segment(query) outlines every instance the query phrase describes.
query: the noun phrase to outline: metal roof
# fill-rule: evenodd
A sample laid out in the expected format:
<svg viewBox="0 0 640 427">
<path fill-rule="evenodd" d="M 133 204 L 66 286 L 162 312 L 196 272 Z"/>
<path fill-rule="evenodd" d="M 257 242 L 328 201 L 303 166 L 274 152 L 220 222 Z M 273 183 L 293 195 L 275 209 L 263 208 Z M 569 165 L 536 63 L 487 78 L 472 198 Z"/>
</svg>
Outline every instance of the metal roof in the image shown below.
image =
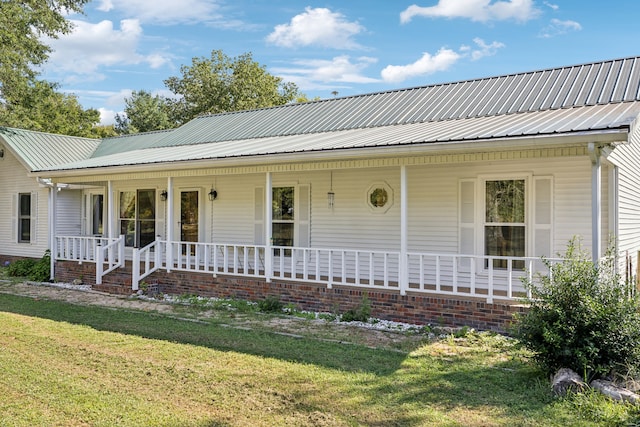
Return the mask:
<svg viewBox="0 0 640 427">
<path fill-rule="evenodd" d="M 105 138 L 98 148 L 97 148 L 91 157 L 98 157 L 112 154 L 124 151 L 131 151 L 150 147 L 172 130 L 159 130 L 161 131 L 148 132 Z"/>
<path fill-rule="evenodd" d="M 187 147 L 181 145 L 141 149 L 104 156 L 53 167 L 49 170 L 65 170 L 149 164 L 195 160 L 207 160 L 293 153 L 299 154 L 360 148 L 400 147 L 415 144 L 425 144 L 487 140 L 502 138 L 563 135 L 569 135 L 581 132 L 610 131 L 626 132 L 640 112 L 640 103 L 625 102 L 613 104 L 519 113 L 506 115 L 456 119 L 444 121 L 415 123 L 283 136 L 274 136 L 198 144 Z"/>
<path fill-rule="evenodd" d="M 612 130 L 627 131 L 640 113 L 640 57 L 627 58 L 500 76 L 289 105 L 262 109 L 203 116 L 195 119 L 174 130 L 107 138 L 100 142 L 64 136 L 18 131 L 10 139 L 15 140 L 16 151 L 27 158 L 33 169 L 43 171 L 159 163 L 188 160 L 254 156 L 287 153 L 300 153 L 368 147 L 392 147 L 410 144 L 463 141 Z M 32 138 L 35 144 L 26 143 L 26 138 Z"/>
<path fill-rule="evenodd" d="M 50 168 L 62 164 L 89 158 L 101 142 L 99 139 L 84 138 L 10 128 L 0 127 L 0 141 L 7 145 L 31 171 Z"/>
<path fill-rule="evenodd" d="M 318 101 L 249 111 L 235 112 L 198 117 L 154 142 L 151 147 L 164 147 L 256 138 L 327 132 L 414 123 L 432 122 L 503 115 L 636 101 L 640 101 L 640 57 L 628 58 L 501 76 Z"/>
</svg>

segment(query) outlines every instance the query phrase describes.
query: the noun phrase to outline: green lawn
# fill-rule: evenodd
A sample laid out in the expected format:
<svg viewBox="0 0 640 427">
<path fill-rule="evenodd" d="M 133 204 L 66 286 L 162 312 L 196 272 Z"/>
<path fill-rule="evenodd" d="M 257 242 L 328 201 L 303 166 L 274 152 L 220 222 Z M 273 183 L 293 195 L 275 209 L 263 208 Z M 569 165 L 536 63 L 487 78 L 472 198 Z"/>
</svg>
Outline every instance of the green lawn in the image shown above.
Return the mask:
<svg viewBox="0 0 640 427">
<path fill-rule="evenodd" d="M 0 294 L 0 426 L 427 426 L 568 426 L 633 425 L 639 422 L 639 411 L 628 405 L 613 404 L 596 395 L 557 399 L 551 396 L 548 382 L 509 339 L 494 335 L 472 333 L 462 338 L 449 337 L 429 342 L 413 341 L 413 347 L 373 349 L 362 345 L 271 333 L 265 328 L 242 329 L 229 326 L 231 318 L 221 316 L 198 322 L 154 313 L 81 306 L 61 302 Z"/>
</svg>

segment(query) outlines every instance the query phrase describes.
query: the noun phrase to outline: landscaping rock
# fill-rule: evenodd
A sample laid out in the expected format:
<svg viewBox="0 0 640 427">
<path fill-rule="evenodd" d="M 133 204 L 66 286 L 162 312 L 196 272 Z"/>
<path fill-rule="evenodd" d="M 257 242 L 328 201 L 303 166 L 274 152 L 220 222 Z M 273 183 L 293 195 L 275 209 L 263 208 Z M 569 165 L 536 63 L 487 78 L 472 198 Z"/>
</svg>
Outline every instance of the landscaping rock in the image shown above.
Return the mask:
<svg viewBox="0 0 640 427">
<path fill-rule="evenodd" d="M 582 379 L 582 377 L 572 370 L 567 368 L 561 368 L 554 376 L 552 382 L 552 389 L 554 393 L 559 396 L 565 396 L 569 391 L 580 392 L 585 390 L 589 387 Z"/>
<path fill-rule="evenodd" d="M 637 394 L 625 388 L 619 386 L 610 381 L 600 379 L 596 380 L 593 380 L 590 384 L 593 389 L 597 390 L 603 394 L 617 401 L 623 401 L 632 403 L 636 404 L 640 402 L 640 396 Z"/>
</svg>

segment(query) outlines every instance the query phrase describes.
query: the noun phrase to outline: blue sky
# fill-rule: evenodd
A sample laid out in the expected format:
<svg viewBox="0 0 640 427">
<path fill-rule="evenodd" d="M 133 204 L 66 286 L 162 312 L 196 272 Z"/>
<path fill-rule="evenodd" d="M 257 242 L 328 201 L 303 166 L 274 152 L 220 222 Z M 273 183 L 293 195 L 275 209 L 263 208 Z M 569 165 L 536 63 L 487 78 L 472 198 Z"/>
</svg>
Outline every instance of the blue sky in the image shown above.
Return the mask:
<svg viewBox="0 0 640 427">
<path fill-rule="evenodd" d="M 103 124 L 113 123 L 114 114 L 123 111 L 125 98 L 134 90 L 146 90 L 155 94 L 170 95 L 162 81 L 171 76 L 180 76 L 180 65 L 189 65 L 193 57 L 209 57 L 212 50 L 221 50 L 231 58 L 248 52 L 271 73 L 293 82 L 310 98 L 344 96 L 499 75 L 639 55 L 637 18 L 640 14 L 640 1 L 528 0 L 426 0 L 417 2 L 398 0 L 339 0 L 302 2 L 295 0 L 93 0 L 85 8 L 85 14 L 67 16 L 74 24 L 73 33 L 48 42 L 54 50 L 41 75 L 48 80 L 60 83 L 62 90 L 77 95 L 83 107 L 100 109 Z"/>
</svg>

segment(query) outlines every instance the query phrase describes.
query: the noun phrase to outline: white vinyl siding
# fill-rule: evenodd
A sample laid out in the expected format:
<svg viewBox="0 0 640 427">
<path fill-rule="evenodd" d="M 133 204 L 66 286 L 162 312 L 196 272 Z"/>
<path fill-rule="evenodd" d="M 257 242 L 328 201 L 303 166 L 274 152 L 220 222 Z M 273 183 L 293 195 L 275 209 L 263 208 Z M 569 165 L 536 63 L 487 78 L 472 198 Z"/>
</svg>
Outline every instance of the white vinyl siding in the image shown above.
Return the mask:
<svg viewBox="0 0 640 427">
<path fill-rule="evenodd" d="M 82 235 L 82 217 L 83 209 L 81 209 L 82 201 L 82 190 L 65 190 L 57 192 L 56 203 L 57 207 L 56 222 L 56 231 L 57 235 L 74 236 Z M 45 218 L 41 220 L 47 220 Z"/>
<path fill-rule="evenodd" d="M 628 255 L 633 261 L 632 273 L 636 275 L 640 261 L 637 257 L 640 249 L 640 130 L 636 126 L 634 131 L 630 136 L 630 143 L 617 146 L 611 158 L 613 162 L 617 167 L 617 177 L 618 191 L 617 198 L 619 209 L 617 213 L 618 241 L 618 252 L 623 259 Z M 615 224 L 616 220 L 610 219 L 610 223 Z"/>
<path fill-rule="evenodd" d="M 0 162 L 0 254 L 13 256 L 37 258 L 41 258 L 48 247 L 48 198 L 49 192 L 48 188 L 39 185 L 36 179 L 27 177 L 27 170 L 5 149 L 5 156 Z M 17 221 L 18 213 L 17 198 L 19 193 L 31 194 L 32 198 L 31 223 L 31 238 L 29 243 L 18 243 L 18 228 Z"/>
<path fill-rule="evenodd" d="M 534 177 L 533 182 L 533 219 L 532 221 L 533 231 L 532 235 L 533 239 L 532 249 L 535 256 L 553 257 L 552 249 L 553 229 L 553 177 Z"/>
</svg>

